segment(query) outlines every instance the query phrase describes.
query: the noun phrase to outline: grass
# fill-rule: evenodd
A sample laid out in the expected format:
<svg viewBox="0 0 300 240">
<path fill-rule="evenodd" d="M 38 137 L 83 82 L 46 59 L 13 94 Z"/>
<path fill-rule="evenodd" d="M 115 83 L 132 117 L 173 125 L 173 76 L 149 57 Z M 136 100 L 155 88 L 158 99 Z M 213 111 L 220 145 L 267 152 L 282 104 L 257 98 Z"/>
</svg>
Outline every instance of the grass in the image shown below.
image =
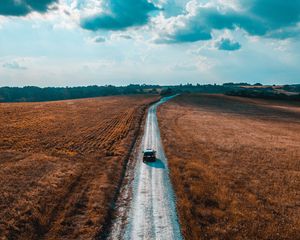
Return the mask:
<svg viewBox="0 0 300 240">
<path fill-rule="evenodd" d="M 300 104 L 277 101 L 255 100 L 219 95 L 202 95 L 192 94 L 180 96 L 160 108 L 158 112 L 163 141 L 169 161 L 170 172 L 177 199 L 177 206 L 182 229 L 185 239 L 299 239 L 300 223 Z"/>
<path fill-rule="evenodd" d="M 132 146 L 136 138 L 148 104 L 156 99 L 155 97 L 137 96 L 130 96 L 126 97 L 108 97 L 80 100 L 39 103 L 0 104 L 0 234 L 0 239 L 92 239 L 100 234 L 107 219 L 120 183 L 122 176 L 123 167 L 126 162 Z"/>
</svg>

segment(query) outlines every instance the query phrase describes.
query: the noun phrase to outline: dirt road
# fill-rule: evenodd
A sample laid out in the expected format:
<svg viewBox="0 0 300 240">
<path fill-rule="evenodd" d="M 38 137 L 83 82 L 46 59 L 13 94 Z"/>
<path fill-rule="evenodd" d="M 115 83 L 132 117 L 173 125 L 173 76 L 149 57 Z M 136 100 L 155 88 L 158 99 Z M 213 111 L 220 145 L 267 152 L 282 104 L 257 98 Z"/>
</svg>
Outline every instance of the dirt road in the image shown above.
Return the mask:
<svg viewBox="0 0 300 240">
<path fill-rule="evenodd" d="M 108 239 L 154 239 L 165 240 L 182 239 L 180 228 L 177 216 L 174 195 L 171 183 L 169 177 L 169 172 L 167 162 L 161 141 L 156 113 L 157 107 L 171 98 L 163 98 L 161 101 L 151 106 L 148 113 L 143 139 L 137 155 L 137 161 L 134 174 L 134 179 L 131 186 L 132 196 L 130 205 L 126 215 L 125 226 L 122 231 L 118 224 L 113 224 L 112 234 Z M 151 148 L 157 151 L 157 161 L 153 163 L 142 163 L 142 151 L 147 148 Z"/>
</svg>

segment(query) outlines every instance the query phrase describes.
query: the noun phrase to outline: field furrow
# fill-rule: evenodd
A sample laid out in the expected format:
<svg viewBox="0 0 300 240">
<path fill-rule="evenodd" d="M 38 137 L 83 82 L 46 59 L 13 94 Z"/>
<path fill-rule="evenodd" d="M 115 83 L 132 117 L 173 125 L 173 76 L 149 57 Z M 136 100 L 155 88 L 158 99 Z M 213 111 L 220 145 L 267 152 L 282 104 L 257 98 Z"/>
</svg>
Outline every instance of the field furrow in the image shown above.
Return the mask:
<svg viewBox="0 0 300 240">
<path fill-rule="evenodd" d="M 138 133 L 139 125 L 143 118 L 148 105 L 156 99 L 156 97 L 141 96 L 124 97 L 107 97 L 90 99 L 40 103 L 34 103 L 0 104 L 0 166 L 0 239 L 92 239 L 100 233 L 107 215 L 112 207 L 129 153 L 131 147 Z"/>
</svg>

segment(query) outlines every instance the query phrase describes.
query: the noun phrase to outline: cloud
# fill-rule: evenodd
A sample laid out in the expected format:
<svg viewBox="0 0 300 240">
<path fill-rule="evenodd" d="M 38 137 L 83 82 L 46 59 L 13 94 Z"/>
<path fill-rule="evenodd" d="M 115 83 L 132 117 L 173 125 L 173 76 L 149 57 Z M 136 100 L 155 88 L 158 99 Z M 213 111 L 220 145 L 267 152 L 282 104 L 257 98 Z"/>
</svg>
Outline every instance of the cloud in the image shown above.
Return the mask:
<svg viewBox="0 0 300 240">
<path fill-rule="evenodd" d="M 1 0 L 0 7 L 0 15 L 9 16 L 24 16 L 32 12 L 38 12 L 43 13 L 47 12 L 51 4 L 55 3 L 58 1 L 56 0 Z"/>
<path fill-rule="evenodd" d="M 223 38 L 221 40 L 216 43 L 216 47 L 220 50 L 229 51 L 235 51 L 240 49 L 241 48 L 241 44 L 238 42 L 233 42 L 232 40 L 225 38 L 227 39 Z"/>
<path fill-rule="evenodd" d="M 157 1 L 159 6 L 163 9 L 163 11 L 164 15 L 169 17 L 171 16 L 175 16 L 180 14 L 184 11 L 186 2 L 188 2 L 185 0 L 159 0 L 161 1 Z"/>
<path fill-rule="evenodd" d="M 18 62 L 14 61 L 10 62 L 8 62 L 3 64 L 2 67 L 5 68 L 15 70 L 25 70 L 28 69 L 24 66 L 21 66 Z"/>
<path fill-rule="evenodd" d="M 94 41 L 94 42 L 98 43 L 102 43 L 106 41 L 106 39 L 102 37 L 99 36 L 95 38 Z"/>
<path fill-rule="evenodd" d="M 228 30 L 242 29 L 250 35 L 255 36 L 278 38 L 282 39 L 292 37 L 298 34 L 290 30 L 285 32 L 285 29 L 291 29 L 296 26 L 300 19 L 300 1 L 265 0 L 242 0 L 238 1 L 239 7 L 219 1 L 211 1 L 205 4 L 201 1 L 193 0 L 186 5 L 186 13 L 166 19 L 159 18 L 161 22 L 157 23 L 164 26 L 160 33 L 159 37 L 155 42 L 162 43 L 171 43 L 192 42 L 204 40 L 209 40 L 212 38 L 211 34 L 213 30 L 217 30 L 230 29 Z M 295 28 L 296 32 L 300 28 Z"/>
<path fill-rule="evenodd" d="M 202 40 L 211 40 L 212 38 L 210 31 L 206 29 L 199 25 L 195 24 L 191 22 L 188 26 L 175 28 L 174 32 L 168 33 L 163 33 L 163 38 L 160 38 L 154 41 L 157 43 L 170 43 L 191 42 L 196 42 Z"/>
<path fill-rule="evenodd" d="M 173 65 L 170 67 L 171 72 L 172 71 L 195 71 L 197 70 L 197 66 L 194 64 L 186 63 L 182 63 L 178 64 L 180 63 Z"/>
<path fill-rule="evenodd" d="M 122 38 L 128 40 L 133 39 L 133 37 L 129 35 L 123 35 L 125 34 L 121 35 L 120 34 L 120 38 Z"/>
<path fill-rule="evenodd" d="M 300 26 L 296 26 L 298 27 L 279 28 L 281 29 L 275 30 L 267 34 L 266 36 L 270 38 L 280 39 L 285 40 L 283 39 L 294 38 L 298 38 L 300 35 Z"/>
<path fill-rule="evenodd" d="M 129 27 L 137 26 L 141 26 L 148 23 L 149 19 L 149 14 L 154 11 L 159 9 L 152 3 L 147 0 L 109 0 L 108 7 L 104 13 L 97 14 L 81 19 L 81 27 L 85 29 L 93 31 L 101 30 L 123 30 Z"/>
<path fill-rule="evenodd" d="M 276 29 L 280 27 L 284 27 L 294 25 L 300 20 L 300 1 L 297 0 L 293 1 L 271 0 L 247 0 L 250 4 L 249 12 L 259 17 L 263 18 L 263 21 L 267 24 L 269 28 L 274 28 Z"/>
</svg>

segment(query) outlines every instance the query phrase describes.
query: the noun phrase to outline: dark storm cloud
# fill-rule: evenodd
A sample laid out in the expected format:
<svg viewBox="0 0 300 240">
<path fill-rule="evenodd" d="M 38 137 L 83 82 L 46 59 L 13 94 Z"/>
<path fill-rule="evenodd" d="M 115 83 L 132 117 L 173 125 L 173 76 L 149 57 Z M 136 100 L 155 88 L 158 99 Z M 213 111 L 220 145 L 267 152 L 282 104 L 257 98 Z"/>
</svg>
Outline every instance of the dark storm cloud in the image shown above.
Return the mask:
<svg viewBox="0 0 300 240">
<path fill-rule="evenodd" d="M 109 12 L 102 14 L 98 14 L 85 18 L 81 20 L 81 24 L 82 28 L 93 31 L 96 31 L 101 29 L 108 30 L 122 30 L 134 26 L 139 26 L 143 25 L 147 23 L 149 19 L 149 15 L 152 11 L 159 10 L 154 4 L 149 2 L 146 0 L 110 0 L 108 5 L 109 7 Z"/>
<path fill-rule="evenodd" d="M 184 24 L 178 24 L 172 33 L 163 35 L 157 42 L 169 43 L 192 42 L 203 40 L 209 40 L 211 35 L 212 30 L 217 29 L 217 30 L 228 29 L 233 30 L 237 28 L 243 29 L 250 35 L 284 39 L 285 38 L 290 38 L 299 35 L 299 28 L 296 27 L 300 20 L 300 1 L 298 0 L 293 1 L 273 0 L 240 0 L 243 10 L 237 11 L 232 9 L 222 10 L 222 12 L 218 6 L 213 6 L 207 7 L 198 5 L 193 14 L 181 15 Z"/>
<path fill-rule="evenodd" d="M 50 5 L 58 1 L 56 0 L 17 0 L 19 1 L 13 0 L 1 0 L 0 3 L 0 15 L 11 16 L 24 16 L 34 11 L 42 13 L 44 13 L 48 11 Z"/>
<path fill-rule="evenodd" d="M 219 12 L 216 8 L 203 8 L 203 11 L 200 11 L 198 16 L 196 20 L 192 20 L 199 23 L 210 31 L 214 29 L 230 29 L 232 30 L 238 27 L 243 29 L 252 35 L 264 35 L 267 30 L 266 26 L 261 24 L 261 19 L 253 16 L 251 17 L 247 14 L 240 13 L 233 11 L 228 11 L 224 13 Z"/>
<path fill-rule="evenodd" d="M 227 39 L 222 38 L 221 40 L 216 43 L 216 47 L 220 50 L 229 51 L 235 51 L 240 49 L 241 48 L 241 44 L 237 42 L 235 42 L 231 41 L 233 40 Z"/>
<path fill-rule="evenodd" d="M 262 18 L 265 23 L 269 25 L 270 28 L 275 28 L 289 26 L 296 24 L 300 19 L 300 1 L 298 0 L 247 0 L 252 2 L 249 12 L 253 14 Z"/>
</svg>

